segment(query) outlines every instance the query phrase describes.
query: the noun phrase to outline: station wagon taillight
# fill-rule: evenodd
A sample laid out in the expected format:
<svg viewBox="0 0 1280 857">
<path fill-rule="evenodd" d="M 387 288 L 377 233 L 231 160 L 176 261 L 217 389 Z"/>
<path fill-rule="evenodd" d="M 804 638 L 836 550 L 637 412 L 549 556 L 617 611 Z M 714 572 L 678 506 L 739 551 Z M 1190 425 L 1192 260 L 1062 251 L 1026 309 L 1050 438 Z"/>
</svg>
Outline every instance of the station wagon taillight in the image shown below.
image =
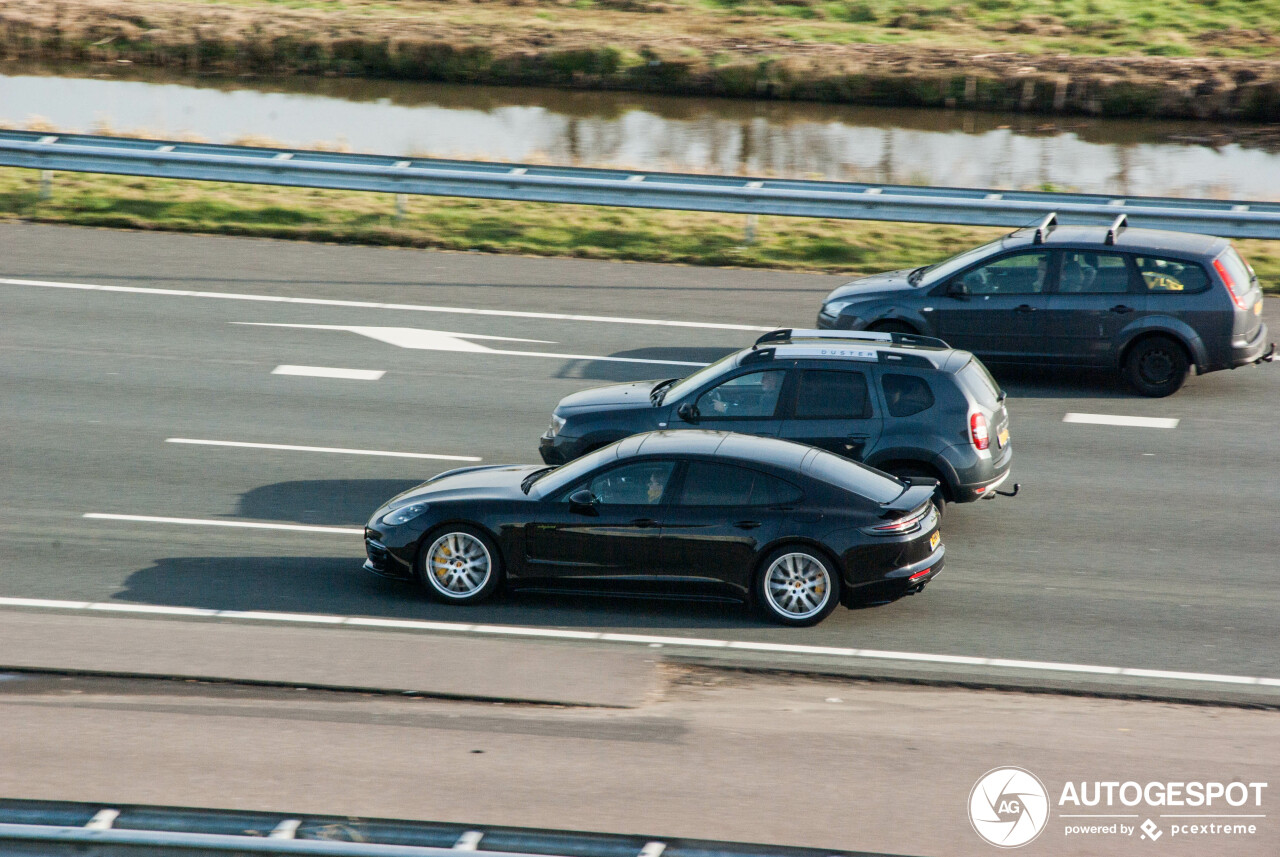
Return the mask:
<svg viewBox="0 0 1280 857">
<path fill-rule="evenodd" d="M 1235 283 L 1227 268 L 1220 259 L 1215 259 L 1212 264 L 1223 281 L 1236 306 L 1240 309 L 1247 309 L 1243 296 L 1250 286 L 1247 282 L 1239 284 Z"/>
<path fill-rule="evenodd" d="M 981 413 L 972 413 L 970 420 L 971 439 L 976 449 L 981 450 L 985 450 L 989 448 L 989 433 L 986 417 Z"/>
</svg>

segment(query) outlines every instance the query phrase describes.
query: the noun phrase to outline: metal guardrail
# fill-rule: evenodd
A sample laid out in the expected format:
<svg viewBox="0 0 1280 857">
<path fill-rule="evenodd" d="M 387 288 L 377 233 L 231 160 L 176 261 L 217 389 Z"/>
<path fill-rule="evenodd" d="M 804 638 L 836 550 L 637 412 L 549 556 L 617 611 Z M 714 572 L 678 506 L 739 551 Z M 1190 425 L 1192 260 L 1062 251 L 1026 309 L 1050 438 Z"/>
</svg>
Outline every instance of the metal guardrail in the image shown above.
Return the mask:
<svg viewBox="0 0 1280 857">
<path fill-rule="evenodd" d="M 1026 225 L 1056 211 L 1062 223 L 1106 226 L 1123 212 L 1133 226 L 1206 233 L 1225 237 L 1280 239 L 1280 203 L 1150 197 L 1114 198 L 1103 195 L 1010 191 L 748 178 L 493 163 L 202 144 L 0 130 L 0 166 L 378 192 L 771 215 L 1014 227 Z"/>
<path fill-rule="evenodd" d="M 0 854 L 190 855 L 217 854 L 327 855 L 331 857 L 541 857 L 890 857 L 881 853 L 837 851 L 710 841 L 499 827 L 477 827 L 441 823 L 127 805 L 105 806 L 85 803 L 0 799 Z"/>
</svg>

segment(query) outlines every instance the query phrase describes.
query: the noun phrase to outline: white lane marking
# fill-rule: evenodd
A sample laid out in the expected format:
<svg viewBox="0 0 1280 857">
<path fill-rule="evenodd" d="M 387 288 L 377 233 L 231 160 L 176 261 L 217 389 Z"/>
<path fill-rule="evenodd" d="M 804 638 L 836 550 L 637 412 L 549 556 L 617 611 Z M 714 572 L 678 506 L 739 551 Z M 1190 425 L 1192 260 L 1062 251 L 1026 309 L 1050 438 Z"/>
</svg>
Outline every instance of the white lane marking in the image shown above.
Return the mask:
<svg viewBox="0 0 1280 857">
<path fill-rule="evenodd" d="M 477 338 L 469 334 L 457 334 L 424 329 L 334 325 L 291 324 L 248 322 L 231 322 L 239 325 L 267 327 L 341 331 L 354 333 L 408 349 L 478 353 L 501 356 L 516 356 L 545 358 L 700 367 L 709 365 L 703 362 L 695 362 L 653 359 L 494 349 L 460 338 L 467 337 Z M 345 372 L 359 370 L 323 370 Z M 501 337 L 482 337 L 492 339 L 501 339 Z M 537 342 L 541 340 L 516 340 Z M 313 367 L 288 367 L 293 369 Z M 288 374 L 305 374 L 297 372 Z"/>
<path fill-rule="evenodd" d="M 1154 418 L 1081 413 L 1073 413 L 1069 412 L 1063 417 L 1063 422 L 1072 423 L 1135 427 L 1170 429 L 1175 428 L 1181 420 L 1174 418 Z"/>
<path fill-rule="evenodd" d="M 403 458 L 474 462 L 482 462 L 482 457 L 438 454 L 401 452 L 380 450 L 372 450 L 294 445 L 184 438 L 166 438 L 165 443 L 289 451 L 309 452 Z"/>
<path fill-rule="evenodd" d="M 287 524 L 232 520 L 204 519 L 105 513 L 84 513 L 83 518 L 89 519 L 144 523 L 157 523 L 202 526 L 326 533 L 348 535 L 363 535 L 363 528 Z"/>
<path fill-rule="evenodd" d="M 269 838 L 276 839 L 295 839 L 297 831 L 301 823 L 301 819 L 284 819 L 269 833 Z"/>
<path fill-rule="evenodd" d="M 476 851 L 484 835 L 484 832 L 472 830 L 463 833 L 452 847 L 452 850 L 467 851 Z"/>
<path fill-rule="evenodd" d="M 718 647 L 795 654 L 818 654 L 860 659 L 982 666 L 1021 670 L 1105 675 L 1134 678 L 1155 678 L 1181 682 L 1230 684 L 1280 688 L 1280 678 L 1146 669 L 1096 665 L 991 658 L 880 650 L 672 637 L 658 637 L 568 630 L 428 621 L 253 611 L 207 610 L 199 615 L 252 622 L 262 621 L 386 628 L 428 632 L 498 635 L 514 637 L 532 636 L 571 640 L 585 640 L 647 646 L 659 640 L 670 646 Z M 108 602 L 92 602 L 0 597 L 0 607 L 118 612 L 135 612 L 137 605 Z M 172 608 L 157 606 L 151 612 L 190 617 L 192 608 Z"/>
<path fill-rule="evenodd" d="M 276 367 L 271 374 L 280 375 L 356 380 L 376 381 L 383 377 L 385 370 L 365 370 L 328 367 L 305 366 L 284 364 Z"/>
<path fill-rule="evenodd" d="M 108 830 L 112 829 L 114 822 L 120 814 L 119 809 L 100 809 L 85 825 L 85 829 L 98 830 Z"/>
<path fill-rule="evenodd" d="M 210 299 L 238 300 L 367 309 L 521 318 L 677 327 L 704 329 L 755 331 L 769 331 L 775 328 L 738 324 L 679 321 L 675 320 L 502 310 L 330 299 L 302 298 L 278 296 L 121 286 L 0 278 L 0 284 L 29 287 L 67 289 Z"/>
</svg>

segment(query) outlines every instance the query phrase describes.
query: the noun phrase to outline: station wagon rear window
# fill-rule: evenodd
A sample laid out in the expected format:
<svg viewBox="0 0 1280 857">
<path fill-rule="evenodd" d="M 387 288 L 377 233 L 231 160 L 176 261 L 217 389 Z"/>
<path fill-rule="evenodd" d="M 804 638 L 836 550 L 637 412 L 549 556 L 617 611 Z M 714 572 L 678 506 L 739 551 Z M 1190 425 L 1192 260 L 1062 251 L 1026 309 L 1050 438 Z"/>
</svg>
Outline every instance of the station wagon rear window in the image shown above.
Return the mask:
<svg viewBox="0 0 1280 857">
<path fill-rule="evenodd" d="M 1173 293 L 1187 294 L 1205 291 L 1209 285 L 1209 279 L 1204 269 L 1198 263 L 1148 256 L 1135 256 L 1134 258 L 1147 292 L 1154 294 Z"/>
<path fill-rule="evenodd" d="M 965 365 L 957 374 L 964 387 L 977 402 L 987 409 L 994 410 L 999 406 L 1000 388 L 981 362 L 974 359 Z"/>
</svg>

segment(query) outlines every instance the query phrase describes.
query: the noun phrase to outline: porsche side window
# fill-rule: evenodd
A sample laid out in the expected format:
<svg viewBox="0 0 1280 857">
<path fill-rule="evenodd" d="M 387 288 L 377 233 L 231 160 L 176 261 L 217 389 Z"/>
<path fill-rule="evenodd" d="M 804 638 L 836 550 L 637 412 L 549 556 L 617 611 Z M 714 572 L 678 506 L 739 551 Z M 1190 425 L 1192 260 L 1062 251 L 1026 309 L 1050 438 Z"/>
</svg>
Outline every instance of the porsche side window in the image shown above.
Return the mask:
<svg viewBox="0 0 1280 857">
<path fill-rule="evenodd" d="M 672 461 L 645 461 L 613 468 L 590 479 L 585 487 L 593 494 L 600 505 L 656 505 L 660 503 L 675 466 Z"/>
</svg>

